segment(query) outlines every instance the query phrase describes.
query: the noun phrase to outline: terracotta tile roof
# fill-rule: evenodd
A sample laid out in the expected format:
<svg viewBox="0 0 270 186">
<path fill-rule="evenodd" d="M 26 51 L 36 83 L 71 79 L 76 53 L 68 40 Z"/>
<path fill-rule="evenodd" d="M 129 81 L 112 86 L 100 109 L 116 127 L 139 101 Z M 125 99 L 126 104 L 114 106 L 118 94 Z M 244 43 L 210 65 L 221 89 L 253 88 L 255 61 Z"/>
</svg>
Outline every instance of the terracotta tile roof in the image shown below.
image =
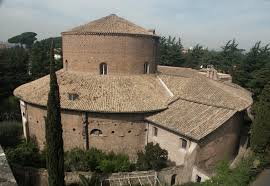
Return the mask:
<svg viewBox="0 0 270 186">
<path fill-rule="evenodd" d="M 206 105 L 184 100 L 179 99 L 171 104 L 169 108 L 157 114 L 147 117 L 146 120 L 152 122 L 186 136 L 196 140 L 199 140 L 207 135 L 212 132 L 223 124 L 234 115 L 238 111 L 234 110 L 228 109 Z"/>
<path fill-rule="evenodd" d="M 61 70 L 57 72 L 58 81 L 60 89 L 61 101 L 61 107 L 65 109 L 95 112 L 122 113 L 159 112 L 147 118 L 150 121 L 179 133 L 198 140 L 210 133 L 220 126 L 234 114 L 238 111 L 244 110 L 252 104 L 252 99 L 250 93 L 244 89 L 236 85 L 229 83 L 223 83 L 212 80 L 200 74 L 195 70 L 183 68 L 167 67 L 158 66 L 159 75 L 107 75 L 103 76 L 77 72 L 72 72 Z M 27 102 L 39 105 L 46 106 L 49 86 L 49 76 L 44 77 L 23 85 L 14 90 L 14 95 Z M 73 93 L 79 96 L 71 101 L 68 96 Z"/>
<path fill-rule="evenodd" d="M 200 74 L 197 70 L 176 67 L 172 67 L 158 66 L 159 76 L 167 86 L 171 90 L 175 96 L 177 96 L 182 99 L 213 106 L 226 108 L 235 110 L 240 111 L 245 109 L 253 103 L 250 92 L 234 84 L 230 83 L 225 83 L 213 80 L 206 77 Z"/>
<path fill-rule="evenodd" d="M 67 72 L 63 70 L 57 71 L 58 83 L 60 88 L 61 102 L 61 107 L 65 109 L 99 112 L 108 112 L 112 113 L 119 112 L 149 112 L 167 108 L 169 97 L 165 89 L 160 84 L 159 80 L 153 75 L 114 76 L 110 75 L 103 76 L 84 73 Z M 23 85 L 14 90 L 14 95 L 27 102 L 44 106 L 46 106 L 49 87 L 49 76 L 46 76 L 39 79 Z M 69 100 L 69 96 L 68 93 L 77 93 L 78 98 L 74 100 Z"/>
<path fill-rule="evenodd" d="M 84 25 L 79 26 L 72 29 L 68 31 L 61 33 L 64 34 L 127 34 L 138 35 L 157 36 L 152 32 L 147 30 L 129 21 L 114 14 L 110 15 L 90 22 Z"/>
</svg>

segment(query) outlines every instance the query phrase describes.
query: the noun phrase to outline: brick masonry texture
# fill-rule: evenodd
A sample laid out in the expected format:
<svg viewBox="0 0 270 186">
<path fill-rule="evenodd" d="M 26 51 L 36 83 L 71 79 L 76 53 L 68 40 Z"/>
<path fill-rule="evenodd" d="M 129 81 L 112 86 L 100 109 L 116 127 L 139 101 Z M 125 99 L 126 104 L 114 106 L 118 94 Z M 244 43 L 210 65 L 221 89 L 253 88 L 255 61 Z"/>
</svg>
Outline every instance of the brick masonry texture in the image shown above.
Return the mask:
<svg viewBox="0 0 270 186">
<path fill-rule="evenodd" d="M 63 53 L 64 69 L 72 71 L 88 72 L 95 74 L 99 74 L 99 65 L 102 63 L 106 63 L 108 66 L 108 74 L 144 74 L 144 64 L 149 63 L 150 67 L 149 72 L 153 74 L 156 70 L 156 65 L 158 62 L 158 39 L 153 37 L 129 36 L 105 35 L 63 35 Z"/>
</svg>

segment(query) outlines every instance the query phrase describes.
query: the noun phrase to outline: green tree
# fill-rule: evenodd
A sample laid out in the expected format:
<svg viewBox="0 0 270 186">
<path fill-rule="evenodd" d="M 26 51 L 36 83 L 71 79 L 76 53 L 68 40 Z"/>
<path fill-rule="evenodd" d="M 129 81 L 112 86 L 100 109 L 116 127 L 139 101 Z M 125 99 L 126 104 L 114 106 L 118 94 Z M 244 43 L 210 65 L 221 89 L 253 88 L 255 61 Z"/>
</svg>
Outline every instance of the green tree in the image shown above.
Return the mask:
<svg viewBox="0 0 270 186">
<path fill-rule="evenodd" d="M 236 67 L 241 63 L 243 56 L 243 54 L 244 50 L 238 48 L 238 44 L 236 40 L 234 38 L 233 40 L 229 40 L 226 44 L 226 45 L 221 47 L 222 49 L 217 59 L 217 63 L 215 64 L 213 64 L 216 68 L 226 73 L 233 75 L 234 72 L 233 72 Z"/>
<path fill-rule="evenodd" d="M 30 54 L 30 70 L 32 77 L 32 79 L 36 79 L 44 76 L 48 74 L 50 70 L 49 71 L 50 57 L 50 41 L 53 39 L 54 42 L 58 47 L 54 49 L 56 54 L 62 55 L 61 42 L 61 37 L 56 37 L 54 38 L 50 38 L 35 42 L 35 43 L 32 48 Z M 55 66 L 56 70 L 61 69 L 63 65 L 62 64 L 62 59 L 57 59 L 59 60 L 55 60 Z"/>
<path fill-rule="evenodd" d="M 31 47 L 36 40 L 37 40 L 36 36 L 37 34 L 33 32 L 25 32 L 21 34 L 8 39 L 8 42 L 11 43 L 15 43 L 17 44 L 24 45 L 28 48 L 32 48 Z"/>
<path fill-rule="evenodd" d="M 61 186 L 65 185 L 64 178 L 64 162 L 63 141 L 62 134 L 61 113 L 60 102 L 59 87 L 57 83 L 57 77 L 55 72 L 54 61 L 54 50 L 53 41 L 52 41 L 50 54 L 50 90 L 48 96 L 47 110 L 46 127 L 46 139 L 47 151 L 46 160 L 48 172 L 48 180 L 49 186 Z"/>
<path fill-rule="evenodd" d="M 251 134 L 251 146 L 254 152 L 259 153 L 264 153 L 268 151 L 269 153 L 270 149 L 270 80 L 265 86 L 260 96 L 259 95 L 259 100 L 255 105 L 255 117 L 254 121 L 252 125 Z"/>
<path fill-rule="evenodd" d="M 191 50 L 189 50 L 186 56 L 185 60 L 185 64 L 184 66 L 186 67 L 198 69 L 200 66 L 201 65 L 205 64 L 205 57 L 207 50 L 203 49 L 204 48 L 200 45 L 198 44 Z"/>
<path fill-rule="evenodd" d="M 164 149 L 160 148 L 159 144 L 158 143 L 154 145 L 152 142 L 150 143 L 148 143 L 145 147 L 145 151 L 143 152 L 139 152 L 138 154 L 138 158 L 136 166 L 138 170 L 148 170 L 150 169 L 159 170 L 162 168 L 166 167 L 168 158 L 168 152 Z"/>
<path fill-rule="evenodd" d="M 269 45 L 261 46 L 261 42 L 257 42 L 250 50 L 246 55 L 246 56 L 236 69 L 233 78 L 234 82 L 246 88 L 250 89 L 253 93 L 253 97 L 256 102 L 258 100 L 257 99 L 264 87 L 267 82 L 270 81 L 270 75 L 269 77 L 270 69 L 270 50 Z"/>
<path fill-rule="evenodd" d="M 181 66 L 184 62 L 184 58 L 182 53 L 183 47 L 180 39 L 179 37 L 177 41 L 175 37 L 173 37 L 173 39 L 170 35 L 168 38 L 164 37 L 161 37 L 160 42 L 160 63 L 161 65 L 176 66 Z"/>
</svg>

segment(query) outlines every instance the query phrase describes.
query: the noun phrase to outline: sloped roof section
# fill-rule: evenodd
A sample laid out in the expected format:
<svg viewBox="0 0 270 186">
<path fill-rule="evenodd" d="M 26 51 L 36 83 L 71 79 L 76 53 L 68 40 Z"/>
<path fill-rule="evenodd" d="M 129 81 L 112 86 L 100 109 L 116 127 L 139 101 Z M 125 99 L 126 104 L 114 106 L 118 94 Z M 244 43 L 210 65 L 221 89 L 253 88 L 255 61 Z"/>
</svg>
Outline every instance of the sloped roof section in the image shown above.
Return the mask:
<svg viewBox="0 0 270 186">
<path fill-rule="evenodd" d="M 60 88 L 61 104 L 61 108 L 75 110 L 98 112 L 119 113 L 150 112 L 165 109 L 167 109 L 169 97 L 165 89 L 160 84 L 159 80 L 155 76 L 149 75 L 118 76 L 108 75 L 104 76 L 81 73 L 69 72 L 62 70 L 57 72 L 58 83 Z M 27 102 L 44 106 L 46 107 L 49 88 L 49 76 L 46 76 L 39 79 L 23 85 L 14 90 L 14 95 Z M 68 94 L 74 94 L 79 95 L 74 100 L 70 100 Z"/>
<path fill-rule="evenodd" d="M 76 27 L 68 31 L 61 33 L 64 34 L 118 34 L 139 35 L 154 36 L 158 37 L 151 31 L 149 31 L 140 26 L 137 25 L 129 21 L 114 14 L 111 14 L 111 15 L 104 17 L 88 23 L 87 24 Z"/>
<path fill-rule="evenodd" d="M 235 85 L 231 83 L 225 83 L 213 80 L 206 77 L 202 75 L 197 71 L 192 69 L 188 69 L 176 67 L 169 67 L 159 66 L 159 76 L 167 86 L 171 90 L 175 96 L 177 96 L 181 99 L 213 106 L 225 108 L 240 111 L 245 109 L 251 105 L 253 101 L 252 100 L 251 93 L 241 87 Z"/>
<path fill-rule="evenodd" d="M 199 140 L 212 132 L 223 124 L 234 115 L 238 111 L 229 109 L 206 105 L 184 100 L 179 99 L 171 104 L 169 108 L 157 114 L 150 116 L 146 118 L 148 121 L 152 122 L 186 136 L 196 140 Z"/>
</svg>

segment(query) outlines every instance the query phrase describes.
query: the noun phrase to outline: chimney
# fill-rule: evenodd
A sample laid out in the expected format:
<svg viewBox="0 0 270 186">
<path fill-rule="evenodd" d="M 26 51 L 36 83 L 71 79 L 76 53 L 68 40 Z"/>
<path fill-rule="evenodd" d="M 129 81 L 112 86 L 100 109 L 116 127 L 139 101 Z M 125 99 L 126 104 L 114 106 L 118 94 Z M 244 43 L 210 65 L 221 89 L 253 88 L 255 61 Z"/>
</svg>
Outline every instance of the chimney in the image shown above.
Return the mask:
<svg viewBox="0 0 270 186">
<path fill-rule="evenodd" d="M 218 76 L 217 71 L 218 70 L 214 69 L 213 65 L 208 65 L 207 68 L 207 72 L 206 76 L 211 79 L 216 80 L 218 80 Z"/>
</svg>

